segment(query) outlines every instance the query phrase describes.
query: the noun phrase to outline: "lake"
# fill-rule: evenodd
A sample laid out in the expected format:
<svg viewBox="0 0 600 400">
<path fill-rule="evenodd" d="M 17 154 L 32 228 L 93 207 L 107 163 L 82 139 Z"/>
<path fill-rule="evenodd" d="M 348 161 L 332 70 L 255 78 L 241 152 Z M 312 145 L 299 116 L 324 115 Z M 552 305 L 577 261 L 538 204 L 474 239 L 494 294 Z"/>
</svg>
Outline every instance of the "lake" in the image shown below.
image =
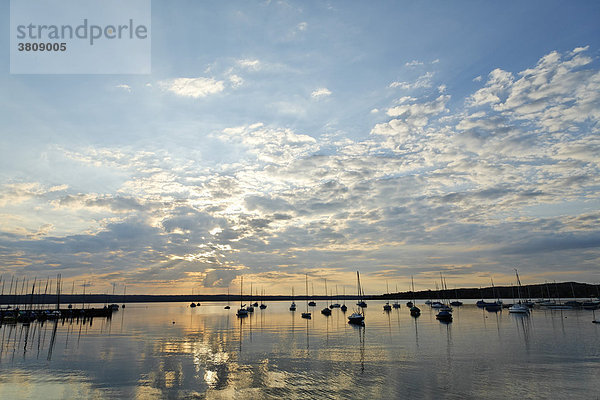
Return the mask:
<svg viewBox="0 0 600 400">
<path fill-rule="evenodd" d="M 423 313 L 415 320 L 405 305 L 388 313 L 382 310 L 383 302 L 368 301 L 364 327 L 349 325 L 341 309 L 335 309 L 329 318 L 320 314 L 325 301 L 318 301 L 310 321 L 300 318 L 306 306 L 300 301 L 296 312 L 288 311 L 289 302 L 270 302 L 266 310 L 256 309 L 253 315 L 242 319 L 235 317 L 236 305 L 225 311 L 222 303 L 207 303 L 195 308 L 179 303 L 128 304 L 110 319 L 96 318 L 85 324 L 55 321 L 0 326 L 0 399 L 121 398 L 150 399 L 269 399 L 441 399 L 597 399 L 600 394 L 600 326 L 592 323 L 592 312 L 584 310 L 533 310 L 530 316 L 513 315 L 507 312 L 491 313 L 470 304 L 454 308 L 454 321 L 448 324 L 435 320 L 435 310 L 419 303 Z"/>
</svg>

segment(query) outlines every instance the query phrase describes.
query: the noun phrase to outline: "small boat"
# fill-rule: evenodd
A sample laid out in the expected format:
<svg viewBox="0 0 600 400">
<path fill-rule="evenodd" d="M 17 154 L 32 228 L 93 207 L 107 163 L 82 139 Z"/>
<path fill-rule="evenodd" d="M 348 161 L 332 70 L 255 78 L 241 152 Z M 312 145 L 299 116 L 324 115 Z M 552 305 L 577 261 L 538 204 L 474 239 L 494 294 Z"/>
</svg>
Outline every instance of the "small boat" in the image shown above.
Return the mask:
<svg viewBox="0 0 600 400">
<path fill-rule="evenodd" d="M 446 310 L 442 310 L 436 315 L 436 319 L 441 320 L 439 321 L 451 322 L 453 318 L 451 312 Z"/>
<path fill-rule="evenodd" d="M 192 308 L 196 307 L 196 305 L 193 301 L 189 306 Z"/>
<path fill-rule="evenodd" d="M 301 317 L 305 319 L 311 319 L 311 312 L 308 311 L 309 304 L 308 301 L 308 283 L 307 274 L 305 274 L 306 281 L 306 311 L 301 314 Z"/>
<path fill-rule="evenodd" d="M 502 309 L 502 304 L 497 302 L 493 302 L 491 303 L 486 303 L 485 307 L 484 307 L 486 311 L 490 312 L 494 312 L 501 311 Z"/>
<path fill-rule="evenodd" d="M 447 311 L 451 312 L 453 310 L 449 305 L 445 304 L 444 305 L 443 304 L 441 308 L 440 306 L 440 311 Z"/>
<path fill-rule="evenodd" d="M 329 306 L 330 308 L 331 309 L 336 308 L 340 308 L 341 306 L 338 302 L 334 303 Z M 336 287 L 336 301 L 337 301 L 339 296 L 338 293 L 337 288 L 337 284 Z"/>
<path fill-rule="evenodd" d="M 398 303 L 398 299 L 396 299 L 392 305 L 393 308 L 395 309 L 399 309 L 401 306 L 399 302 Z M 396 283 L 396 296 L 397 298 L 399 291 L 398 293 L 398 288 Z"/>
<path fill-rule="evenodd" d="M 347 307 L 344 302 L 341 306 L 340 308 L 343 313 L 345 313 L 347 311 Z M 345 285 L 344 287 L 344 300 L 345 298 Z"/>
<path fill-rule="evenodd" d="M 360 310 L 356 311 L 349 316 L 348 317 L 348 322 L 351 324 L 364 326 L 364 313 L 363 311 L 359 309 Z M 357 270 L 357 286 L 359 299 L 359 303 L 356 304 L 360 307 L 360 303 L 361 303 L 360 299 L 362 291 L 361 290 L 359 273 Z"/>
<path fill-rule="evenodd" d="M 228 289 L 227 300 L 228 304 L 223 308 L 226 309 L 228 309 L 226 310 L 230 309 L 229 300 L 229 287 Z"/>
<path fill-rule="evenodd" d="M 348 321 L 350 324 L 363 325 L 364 325 L 364 316 L 362 313 L 358 312 L 355 312 L 348 317 Z"/>
<path fill-rule="evenodd" d="M 308 302 L 308 306 L 313 307 L 315 307 L 317 305 L 315 301 L 312 300 Z M 312 295 L 314 298 L 314 285 L 311 281 Z"/>
<path fill-rule="evenodd" d="M 415 302 L 411 302 L 410 313 L 411 316 L 415 317 L 419 317 L 421 312 L 421 310 L 413 303 Z M 414 280 L 412 275 L 411 278 L 411 283 L 412 293 L 414 297 Z"/>
<path fill-rule="evenodd" d="M 517 303 L 509 307 L 509 313 L 525 314 L 529 314 L 529 308 L 526 306 L 520 303 Z"/>
<path fill-rule="evenodd" d="M 412 305 L 414 305 L 412 301 L 408 301 L 406 304 L 407 307 L 410 308 L 414 306 Z"/>
<path fill-rule="evenodd" d="M 296 303 L 294 301 L 294 289 L 292 286 L 292 302 L 289 308 L 290 311 L 296 311 Z"/>
<path fill-rule="evenodd" d="M 388 300 L 384 305 L 383 308 L 384 311 L 391 311 L 392 307 L 389 302 Z M 386 296 L 389 296 L 389 290 L 388 283 L 386 280 Z"/>
<path fill-rule="evenodd" d="M 357 270 L 358 288 L 358 299 L 357 306 L 363 308 L 367 308 L 367 304 L 362 298 L 364 294 L 360 285 L 360 280 L 358 271 Z"/>
<path fill-rule="evenodd" d="M 329 306 L 327 306 L 321 310 L 321 313 L 326 316 L 330 316 L 332 313 L 331 308 L 330 310 Z M 327 289 L 326 278 L 325 280 L 325 293 L 327 297 Z M 327 303 L 328 303 L 328 298 L 327 301 L 326 299 Z"/>
<path fill-rule="evenodd" d="M 252 303 L 251 302 L 250 304 L 247 308 L 248 312 L 254 312 L 254 307 L 258 307 L 258 303 L 256 302 Z M 253 293 L 253 289 L 252 284 L 251 282 L 251 286 L 250 303 L 251 301 Z"/>
<path fill-rule="evenodd" d="M 438 301 L 430 303 L 431 308 L 435 308 L 438 309 L 443 307 L 444 305 L 440 302 L 436 302 Z"/>
<path fill-rule="evenodd" d="M 464 303 L 458 300 L 458 295 L 456 287 L 455 288 L 455 296 L 456 300 L 451 302 L 450 305 L 455 306 L 462 306 L 463 304 Z"/>
<path fill-rule="evenodd" d="M 240 291 L 240 307 L 236 313 L 237 317 L 247 317 L 248 315 L 248 311 L 245 307 L 245 304 L 242 304 L 243 298 L 243 275 L 241 276 Z"/>
<path fill-rule="evenodd" d="M 226 309 L 227 309 L 227 310 L 231 308 L 229 307 L 231 306 L 227 305 L 223 308 Z"/>
<path fill-rule="evenodd" d="M 196 304 L 198 307 L 202 305 L 199 303 Z"/>
<path fill-rule="evenodd" d="M 262 311 L 263 310 L 267 308 L 267 305 L 263 303 L 264 295 L 264 289 L 261 293 L 261 303 L 259 307 Z"/>
<path fill-rule="evenodd" d="M 509 313 L 521 314 L 525 314 L 528 315 L 530 310 L 527 306 L 521 303 L 521 284 L 517 269 L 515 269 L 515 272 L 518 285 L 518 290 L 519 302 L 510 307 L 509 308 Z"/>
</svg>

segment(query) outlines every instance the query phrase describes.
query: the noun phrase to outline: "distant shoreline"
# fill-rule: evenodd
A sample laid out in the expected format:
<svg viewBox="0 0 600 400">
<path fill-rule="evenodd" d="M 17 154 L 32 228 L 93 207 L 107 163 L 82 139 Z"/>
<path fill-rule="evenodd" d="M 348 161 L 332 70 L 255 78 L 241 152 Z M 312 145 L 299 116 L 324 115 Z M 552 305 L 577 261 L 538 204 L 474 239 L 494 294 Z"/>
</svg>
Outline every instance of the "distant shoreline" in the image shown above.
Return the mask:
<svg viewBox="0 0 600 400">
<path fill-rule="evenodd" d="M 181 302 L 225 302 L 236 303 L 240 301 L 240 296 L 222 294 L 214 295 L 132 295 L 88 294 L 60 294 L 60 304 L 79 303 L 120 303 Z M 405 300 L 416 299 L 420 300 L 435 299 L 475 299 L 518 298 L 516 287 L 508 286 L 496 286 L 498 287 L 472 288 L 462 288 L 443 290 L 430 290 L 411 292 L 404 292 L 374 295 L 364 295 L 365 299 L 392 299 Z M 593 298 L 600 297 L 600 285 L 572 282 L 526 285 L 521 287 L 521 298 Z M 307 299 L 320 300 L 355 300 L 357 295 L 335 296 L 316 295 L 312 296 L 300 296 L 278 295 L 254 296 L 244 295 L 241 302 L 280 301 L 303 301 Z M 58 300 L 56 294 L 41 295 L 33 294 L 13 295 L 5 294 L 0 296 L 0 305 L 21 304 L 56 304 Z"/>
</svg>

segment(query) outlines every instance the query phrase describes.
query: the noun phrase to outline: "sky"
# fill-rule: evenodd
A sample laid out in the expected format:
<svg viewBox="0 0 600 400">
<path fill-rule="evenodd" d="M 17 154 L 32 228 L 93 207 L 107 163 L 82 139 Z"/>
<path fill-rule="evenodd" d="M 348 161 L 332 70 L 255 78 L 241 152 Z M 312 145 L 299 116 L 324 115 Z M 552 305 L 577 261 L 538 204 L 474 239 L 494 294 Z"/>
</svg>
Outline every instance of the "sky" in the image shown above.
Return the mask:
<svg viewBox="0 0 600 400">
<path fill-rule="evenodd" d="M 450 288 L 515 283 L 515 267 L 524 283 L 567 281 L 600 283 L 600 23 L 599 1 L 418 2 L 190 1 L 152 1 L 152 73 L 143 75 L 18 75 L 9 73 L 9 1 L 0 2 L 0 106 L 0 272 L 5 282 L 12 277 L 45 279 L 60 273 L 67 288 L 100 292 L 127 287 L 127 293 L 152 294 L 222 293 L 239 290 L 240 281 L 271 294 L 303 293 L 305 273 L 318 294 L 324 294 L 324 278 L 330 289 L 355 293 L 357 269 L 368 294 L 407 289 L 412 275 L 417 290 L 434 289 L 442 272 Z"/>
</svg>

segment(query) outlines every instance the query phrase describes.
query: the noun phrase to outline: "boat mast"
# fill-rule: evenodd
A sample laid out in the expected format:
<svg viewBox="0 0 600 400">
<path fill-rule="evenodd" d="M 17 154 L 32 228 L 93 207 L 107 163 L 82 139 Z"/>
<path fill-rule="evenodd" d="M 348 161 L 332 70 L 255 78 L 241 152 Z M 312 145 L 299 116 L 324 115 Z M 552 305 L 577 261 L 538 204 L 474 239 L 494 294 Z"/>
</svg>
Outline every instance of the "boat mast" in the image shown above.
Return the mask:
<svg viewBox="0 0 600 400">
<path fill-rule="evenodd" d="M 243 302 L 243 275 L 241 276 L 240 293 L 240 310 L 243 306 L 242 304 Z"/>
<path fill-rule="evenodd" d="M 305 281 L 306 297 L 306 312 L 308 312 L 308 285 L 307 274 L 305 274 Z"/>
<path fill-rule="evenodd" d="M 518 286 L 518 293 L 519 301 L 521 301 L 521 291 L 520 293 L 521 284 L 517 269 L 515 268 L 516 277 Z"/>
</svg>

